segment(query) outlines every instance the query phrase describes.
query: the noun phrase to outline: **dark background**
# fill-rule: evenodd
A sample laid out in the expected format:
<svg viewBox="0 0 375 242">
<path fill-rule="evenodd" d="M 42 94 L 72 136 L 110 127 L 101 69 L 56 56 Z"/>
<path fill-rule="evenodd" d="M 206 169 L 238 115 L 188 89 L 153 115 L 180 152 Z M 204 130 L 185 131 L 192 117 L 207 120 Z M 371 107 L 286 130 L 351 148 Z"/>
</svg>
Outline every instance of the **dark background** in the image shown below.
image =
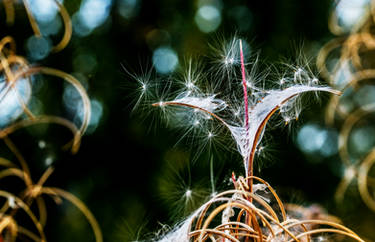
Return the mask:
<svg viewBox="0 0 375 242">
<path fill-rule="evenodd" d="M 55 171 L 46 184 L 68 190 L 82 199 L 91 210 L 101 226 L 105 241 L 128 241 L 147 238 L 162 228 L 162 224 L 172 225 L 194 208 L 194 204 L 186 208 L 176 202 L 182 195 L 167 195 L 170 187 L 164 180 L 179 174 L 182 180 L 201 191 L 203 195 L 197 197 L 196 208 L 210 189 L 209 153 L 205 152 L 193 162 L 188 161 L 194 158 L 194 149 L 189 149 L 189 142 L 176 144 L 179 139 L 179 133 L 166 128 L 162 123 L 155 125 L 151 118 L 132 111 L 134 100 L 133 80 L 124 67 L 131 73 L 139 73 L 151 66 L 154 47 L 147 42 L 147 33 L 156 29 L 168 32 L 168 37 L 155 40 L 156 45 L 168 45 L 177 52 L 180 62 L 187 56 L 210 55 L 208 44 L 221 38 L 229 38 L 235 34 L 248 40 L 253 50 L 259 51 L 262 61 L 273 64 L 285 58 L 293 58 L 297 49 L 301 48 L 310 55 L 316 54 L 320 47 L 333 37 L 327 28 L 328 17 L 334 6 L 334 1 L 269 0 L 265 1 L 223 1 L 221 13 L 222 21 L 217 30 L 207 34 L 200 31 L 194 21 L 198 3 L 194 1 L 144 1 L 137 1 L 137 8 L 131 17 L 125 19 L 117 11 L 121 1 L 113 1 L 108 19 L 85 37 L 75 33 L 67 48 L 60 52 L 35 61 L 29 56 L 30 51 L 25 43 L 33 34 L 22 5 L 18 5 L 15 24 L 10 27 L 5 25 L 4 9 L 1 9 L 1 36 L 11 35 L 16 39 L 18 54 L 28 57 L 32 64 L 53 67 L 69 73 L 79 73 L 87 80 L 89 96 L 99 101 L 104 109 L 99 124 L 93 132 L 84 136 L 80 150 L 75 156 L 61 150 L 60 146 L 71 137 L 63 127 L 49 127 L 47 132 L 39 132 L 29 128 L 19 131 L 11 136 L 29 163 L 36 181 L 46 168 L 43 161 L 48 154 L 53 154 Z M 271 128 L 268 134 L 270 141 L 269 157 L 259 162 L 262 168 L 255 173 L 274 186 L 283 200 L 307 206 L 318 202 L 331 213 L 341 218 L 345 224 L 361 235 L 375 239 L 372 229 L 375 224 L 374 214 L 363 203 L 355 190 L 347 195 L 343 203 L 339 204 L 334 203 L 333 195 L 340 179 L 338 172 L 340 162 L 337 154 L 327 158 L 306 156 L 297 148 L 295 140 L 298 128 L 309 121 L 324 125 L 324 112 L 327 96 L 323 96 L 321 103 L 312 102 L 292 128 Z M 91 231 L 78 211 L 65 203 L 61 206 L 56 206 L 47 197 L 49 210 L 46 232 L 50 241 L 92 241 Z M 243 173 L 239 156 L 220 147 L 213 152 L 216 184 L 218 190 L 228 188 L 228 180 L 232 172 Z M 65 86 L 58 82 L 45 82 L 38 94 L 46 112 L 73 119 L 74 115 L 65 110 L 62 99 Z M 79 8 L 80 1 L 65 0 L 64 4 L 72 16 Z M 96 64 L 87 69 L 88 60 L 76 60 L 81 52 L 94 57 Z M 249 14 L 242 18 L 235 18 L 238 5 L 247 8 Z M 40 140 L 46 141 L 48 147 L 42 150 L 37 145 Z M 9 155 L 4 146 L 3 153 Z"/>
</svg>

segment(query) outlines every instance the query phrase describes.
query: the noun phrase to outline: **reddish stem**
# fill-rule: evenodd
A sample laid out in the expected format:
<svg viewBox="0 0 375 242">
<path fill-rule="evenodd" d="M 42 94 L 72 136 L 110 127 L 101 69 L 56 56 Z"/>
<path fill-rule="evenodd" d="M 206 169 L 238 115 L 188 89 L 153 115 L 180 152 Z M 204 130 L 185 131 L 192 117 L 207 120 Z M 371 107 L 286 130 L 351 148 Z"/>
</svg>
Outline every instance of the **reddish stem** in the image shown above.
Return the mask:
<svg viewBox="0 0 375 242">
<path fill-rule="evenodd" d="M 236 177 L 234 172 L 232 172 L 232 178 L 231 176 L 233 184 L 235 189 L 237 188 Z"/>
<path fill-rule="evenodd" d="M 240 53 L 241 63 L 242 83 L 244 96 L 245 114 L 245 122 L 246 136 L 248 136 L 249 126 L 249 122 L 248 103 L 247 86 L 246 79 L 246 75 L 245 71 L 244 58 L 242 45 L 242 41 L 241 39 L 239 43 L 240 45 Z M 247 223 L 250 227 L 251 225 L 251 219 L 252 219 L 248 213 L 246 215 L 246 225 Z M 252 186 L 253 182 L 251 177 L 248 181 L 249 189 L 250 194 L 252 191 Z M 251 170 L 246 171 L 247 174 L 251 174 L 252 176 L 252 160 L 249 165 L 249 166 L 251 166 L 246 168 Z M 245 241 L 247 242 L 249 241 L 249 237 L 246 237 Z M 252 202 L 252 198 L 249 198 L 249 201 Z"/>
<path fill-rule="evenodd" d="M 242 83 L 244 95 L 245 115 L 245 122 L 246 136 L 248 135 L 249 127 L 249 118 L 248 105 L 248 101 L 247 86 L 245 68 L 244 61 L 244 57 L 242 44 L 242 40 L 241 39 L 239 43 L 240 45 L 240 51 L 241 65 L 242 79 Z M 247 175 L 253 176 L 252 175 L 254 174 L 252 173 L 253 167 L 252 160 L 250 160 L 250 161 L 247 168 L 248 170 L 246 171 Z M 248 183 L 249 187 L 249 192 L 252 192 L 252 179 L 249 179 Z M 245 161 L 245 165 L 246 167 L 246 162 L 248 161 Z M 252 200 L 251 198 L 250 201 Z"/>
<path fill-rule="evenodd" d="M 244 58 L 242 45 L 242 41 L 241 39 L 239 43 L 240 45 L 240 53 L 241 63 L 242 81 L 244 95 L 245 113 L 245 126 L 247 132 L 249 128 L 249 124 L 248 107 L 248 102 L 247 87 L 245 69 L 244 62 Z"/>
</svg>

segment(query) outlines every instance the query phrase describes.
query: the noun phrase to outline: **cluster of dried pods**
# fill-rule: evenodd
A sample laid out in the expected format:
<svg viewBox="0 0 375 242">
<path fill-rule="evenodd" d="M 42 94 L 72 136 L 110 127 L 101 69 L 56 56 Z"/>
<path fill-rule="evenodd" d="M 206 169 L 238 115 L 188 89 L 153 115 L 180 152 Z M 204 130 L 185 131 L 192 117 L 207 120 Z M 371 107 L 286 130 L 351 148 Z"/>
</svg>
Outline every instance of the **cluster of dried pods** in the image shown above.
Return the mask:
<svg viewBox="0 0 375 242">
<path fill-rule="evenodd" d="M 292 204 L 283 204 L 272 187 L 266 182 L 260 178 L 256 177 L 248 177 L 245 179 L 240 177 L 235 183 L 237 189 L 224 192 L 219 194 L 202 206 L 191 218 L 192 231 L 188 234 L 193 241 L 206 241 L 204 240 L 218 241 L 222 238 L 228 241 L 312 241 L 317 238 L 325 239 L 329 238 L 339 240 L 345 236 L 353 239 L 357 241 L 363 241 L 359 236 L 349 229 L 342 225 L 338 219 L 332 216 L 327 215 L 318 207 L 305 208 Z M 259 183 L 253 185 L 253 192 L 249 192 L 249 188 L 247 185 L 247 179 L 253 179 Z M 271 195 L 267 199 L 267 194 Z"/>
<path fill-rule="evenodd" d="M 323 77 L 333 86 L 343 92 L 342 97 L 332 96 L 326 111 L 326 123 L 331 126 L 340 127 L 339 140 L 339 154 L 344 168 L 343 177 L 337 189 L 335 197 L 337 201 L 342 201 L 347 190 L 350 184 L 357 183 L 359 193 L 363 201 L 371 210 L 375 211 L 375 196 L 374 198 L 375 186 L 374 168 L 375 162 L 375 148 L 366 150 L 367 154 L 357 155 L 353 155 L 349 148 L 349 140 L 355 129 L 365 123 L 367 118 L 369 121 L 371 117 L 375 112 L 375 104 L 370 102 L 361 102 L 355 101 L 366 97 L 357 97 L 361 88 L 368 88 L 375 78 L 375 72 L 373 58 L 375 46 L 375 34 L 374 30 L 375 22 L 375 1 L 370 1 L 369 5 L 364 14 L 352 24 L 351 29 L 346 30 L 341 26 L 335 9 L 332 14 L 329 23 L 329 27 L 332 33 L 338 36 L 324 45 L 320 51 L 317 60 L 317 65 Z"/>
<path fill-rule="evenodd" d="M 45 186 L 45 182 L 53 172 L 53 166 L 47 169 L 37 182 L 33 181 L 27 161 L 10 138 L 9 135 L 22 128 L 44 123 L 60 125 L 65 127 L 72 132 L 74 138 L 62 147 L 74 153 L 78 151 L 82 136 L 85 132 L 89 122 L 91 113 L 90 100 L 85 89 L 76 78 L 62 71 L 52 68 L 30 65 L 25 58 L 16 54 L 16 44 L 12 37 L 8 36 L 0 40 L 0 68 L 3 84 L 0 93 L 0 104 L 4 106 L 11 95 L 20 107 L 13 110 L 6 125 L 0 129 L 0 137 L 16 159 L 16 163 L 0 156 L 0 164 L 3 168 L 0 172 L 0 180 L 11 176 L 17 177 L 24 182 L 25 188 L 19 195 L 5 190 L 0 190 L 0 197 L 6 198 L 0 210 L 0 241 L 15 241 L 22 238 L 34 241 L 47 241 L 44 231 L 47 219 L 47 211 L 44 196 L 50 196 L 56 203 L 60 203 L 65 199 L 78 208 L 87 219 L 93 230 L 97 242 L 103 241 L 100 228 L 94 216 L 82 201 L 72 194 L 59 188 Z M 34 114 L 28 107 L 33 83 L 31 78 L 35 75 L 42 75 L 49 76 L 53 79 L 60 79 L 72 85 L 78 92 L 82 100 L 84 110 L 82 123 L 79 128 L 71 121 L 60 116 L 45 114 Z M 53 48 L 54 53 L 65 48 L 70 39 L 72 31 L 70 18 L 67 11 L 59 1 L 55 1 L 65 26 L 62 40 Z M 13 24 L 15 17 L 14 0 L 3 1 L 5 8 L 7 24 Z M 24 0 L 24 5 L 33 30 L 37 37 L 41 36 L 37 23 L 30 9 L 28 1 Z M 17 221 L 16 213 L 26 213 L 35 228 L 25 228 L 22 221 Z M 29 87 L 28 95 L 23 95 L 19 88 L 21 84 Z M 32 203 L 36 203 L 37 217 L 32 208 Z"/>
</svg>

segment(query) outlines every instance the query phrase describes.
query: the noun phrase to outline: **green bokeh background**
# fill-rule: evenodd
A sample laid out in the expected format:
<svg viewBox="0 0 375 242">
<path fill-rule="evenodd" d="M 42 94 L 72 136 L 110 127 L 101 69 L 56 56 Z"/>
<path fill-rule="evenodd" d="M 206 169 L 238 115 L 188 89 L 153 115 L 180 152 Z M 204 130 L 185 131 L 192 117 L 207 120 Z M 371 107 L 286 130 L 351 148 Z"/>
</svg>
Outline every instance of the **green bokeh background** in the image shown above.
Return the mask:
<svg viewBox="0 0 375 242">
<path fill-rule="evenodd" d="M 170 130 L 161 125 L 152 125 L 152 118 L 141 118 L 139 113 L 131 114 L 134 99 L 132 87 L 129 83 L 134 82 L 123 66 L 131 73 L 138 73 L 151 66 L 153 49 L 147 41 L 147 34 L 154 29 L 169 32 L 169 37 L 156 41 L 156 45 L 168 45 L 176 51 L 181 62 L 188 56 L 210 55 L 209 43 L 217 41 L 222 38 L 229 38 L 235 34 L 248 40 L 254 52 L 259 51 L 262 61 L 272 64 L 295 56 L 296 50 L 300 49 L 313 56 L 325 42 L 333 38 L 327 27 L 328 17 L 334 6 L 334 1 L 323 0 L 319 1 L 279 0 L 255 1 L 222 1 L 222 21 L 217 31 L 207 34 L 200 31 L 194 21 L 198 1 L 147 0 L 139 1 L 139 8 L 132 18 L 126 19 L 120 16 L 116 10 L 120 1 L 113 0 L 108 19 L 90 34 L 84 37 L 74 34 L 67 48 L 60 52 L 32 63 L 56 68 L 77 75 L 88 82 L 88 95 L 102 103 L 103 113 L 99 125 L 93 133 L 84 136 L 80 151 L 74 156 L 60 150 L 60 145 L 70 137 L 67 131 L 58 127 L 24 129 L 11 136 L 28 161 L 36 180 L 46 168 L 42 163 L 47 154 L 53 154 L 56 169 L 47 184 L 65 189 L 75 194 L 84 201 L 96 217 L 103 231 L 105 241 L 129 241 L 147 237 L 162 228 L 161 224 L 172 225 L 189 212 L 194 206 L 186 208 L 176 202 L 180 196 L 164 178 L 171 177 L 171 181 L 181 181 L 172 174 L 180 174 L 181 178 L 196 191 L 201 192 L 194 205 L 199 205 L 210 192 L 210 154 L 204 153 L 193 162 L 194 150 L 189 148 L 188 142 L 175 145 L 179 139 L 179 133 Z M 292 128 L 274 128 L 269 131 L 270 143 L 269 158 L 261 161 L 261 169 L 255 173 L 274 186 L 285 201 L 308 206 L 318 202 L 331 213 L 341 218 L 345 224 L 367 238 L 375 240 L 375 213 L 369 210 L 360 199 L 355 188 L 350 189 L 343 203 L 334 203 L 333 195 L 340 179 L 340 163 L 337 155 L 327 158 L 306 156 L 296 146 L 295 138 L 299 127 L 308 122 L 313 122 L 324 125 L 324 112 L 327 96 L 323 96 L 321 103 L 312 102 Z M 48 201 L 49 216 L 46 231 L 49 241 L 93 241 L 93 236 L 83 217 L 70 205 L 55 206 L 53 202 Z M 232 172 L 242 173 L 241 158 L 233 152 L 219 148 L 213 152 L 216 190 L 228 188 L 228 180 Z M 19 55 L 27 56 L 26 40 L 31 36 L 32 32 L 22 5 L 18 5 L 15 25 L 10 27 L 5 25 L 4 9 L 1 9 L 1 36 L 11 35 L 16 39 Z M 62 96 L 64 86 L 57 82 L 45 82 L 38 94 L 44 111 L 71 118 L 64 108 Z M 81 1 L 65 0 L 64 4 L 71 15 L 79 9 Z M 238 21 L 235 10 L 237 6 L 246 6 L 251 15 Z M 47 141 L 47 149 L 42 150 L 37 146 L 40 140 Z M 2 150 L 5 155 L 9 154 L 3 146 Z"/>
</svg>

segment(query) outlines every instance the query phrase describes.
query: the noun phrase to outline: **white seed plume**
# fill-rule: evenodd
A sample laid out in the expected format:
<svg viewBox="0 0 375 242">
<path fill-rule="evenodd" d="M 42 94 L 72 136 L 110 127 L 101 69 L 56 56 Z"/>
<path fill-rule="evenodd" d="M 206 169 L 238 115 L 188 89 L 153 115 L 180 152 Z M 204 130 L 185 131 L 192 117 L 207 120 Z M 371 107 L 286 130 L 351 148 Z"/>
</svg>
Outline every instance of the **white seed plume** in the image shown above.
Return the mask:
<svg viewBox="0 0 375 242">
<path fill-rule="evenodd" d="M 175 106 L 186 107 L 183 109 L 176 110 L 175 115 L 180 115 L 182 123 L 189 123 L 196 127 L 204 128 L 205 120 L 214 118 L 220 121 L 222 125 L 228 128 L 237 146 L 239 152 L 243 158 L 244 166 L 247 175 L 251 175 L 252 167 L 248 167 L 253 160 L 257 146 L 262 139 L 265 127 L 269 119 L 275 111 L 279 110 L 286 124 L 292 120 L 297 119 L 302 108 L 298 97 L 301 93 L 322 91 L 337 94 L 340 93 L 327 86 L 318 86 L 318 79 L 302 67 L 292 68 L 296 71 L 289 77 L 286 76 L 275 82 L 280 84 L 280 89 L 266 89 L 257 85 L 258 81 L 254 70 L 251 70 L 250 77 L 246 72 L 243 60 L 241 60 L 242 68 L 242 85 L 244 90 L 243 97 L 235 97 L 233 93 L 220 99 L 221 93 L 217 92 L 204 92 L 194 84 L 194 90 L 190 90 L 193 84 L 190 80 L 186 81 L 187 90 L 185 89 L 169 101 L 165 101 L 161 103 L 154 103 L 153 106 L 162 106 L 164 109 L 167 106 Z M 235 51 L 243 57 L 240 40 L 240 48 Z M 233 57 L 233 49 L 227 53 L 229 59 Z M 187 108 L 189 108 L 194 112 L 190 115 Z M 194 117 L 193 121 L 185 122 L 192 117 Z M 203 78 L 202 73 L 195 75 Z M 227 92 L 232 90 L 224 90 L 223 93 Z M 191 62 L 189 62 L 189 67 L 191 66 Z M 235 89 L 233 92 L 238 93 Z"/>
</svg>

